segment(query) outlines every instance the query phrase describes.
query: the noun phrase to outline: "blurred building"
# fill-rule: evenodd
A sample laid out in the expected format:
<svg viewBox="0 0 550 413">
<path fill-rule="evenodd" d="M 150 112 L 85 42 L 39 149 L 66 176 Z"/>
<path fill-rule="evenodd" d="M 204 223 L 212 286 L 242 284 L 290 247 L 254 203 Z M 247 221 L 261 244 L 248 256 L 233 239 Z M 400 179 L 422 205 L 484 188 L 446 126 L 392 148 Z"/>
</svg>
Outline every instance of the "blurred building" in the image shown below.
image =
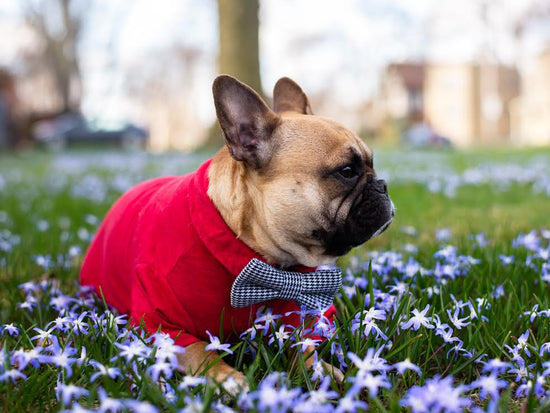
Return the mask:
<svg viewBox="0 0 550 413">
<path fill-rule="evenodd" d="M 497 65 L 459 64 L 445 65 L 431 64 L 426 66 L 424 89 L 424 119 L 429 124 L 439 133 L 447 137 L 457 146 L 468 146 L 474 144 L 491 144 L 509 140 L 511 129 L 510 108 L 512 100 L 519 94 L 519 76 L 515 69 Z"/>
<path fill-rule="evenodd" d="M 514 102 L 512 109 L 512 136 L 520 143 L 534 145 L 546 145 L 550 144 L 550 48 L 535 58 L 531 65 L 522 73 L 522 89 L 521 94 Z"/>
<path fill-rule="evenodd" d="M 377 109 L 380 113 L 381 117 L 390 117 L 396 119 L 407 119 L 412 121 L 422 117 L 423 109 L 424 78 L 425 66 L 423 63 L 395 63 L 388 66 L 382 78 L 379 95 Z"/>
<path fill-rule="evenodd" d="M 380 89 L 377 97 L 371 106 L 367 118 L 375 120 L 383 138 L 388 139 L 388 124 L 393 127 L 391 134 L 403 134 L 414 125 L 423 124 L 430 127 L 438 135 L 446 137 L 455 145 L 460 146 L 497 143 L 509 140 L 511 133 L 511 125 L 510 108 L 513 100 L 519 93 L 519 76 L 515 69 L 499 65 L 415 63 L 401 63 L 389 65 L 382 77 Z"/>
</svg>

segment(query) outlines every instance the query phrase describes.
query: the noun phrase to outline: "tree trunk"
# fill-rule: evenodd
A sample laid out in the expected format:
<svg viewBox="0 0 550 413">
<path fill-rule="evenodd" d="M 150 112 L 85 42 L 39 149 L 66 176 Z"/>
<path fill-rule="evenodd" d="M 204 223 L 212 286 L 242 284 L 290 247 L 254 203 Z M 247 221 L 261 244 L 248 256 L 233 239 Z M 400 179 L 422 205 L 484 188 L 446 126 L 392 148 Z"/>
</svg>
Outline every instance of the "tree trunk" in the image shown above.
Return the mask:
<svg viewBox="0 0 550 413">
<path fill-rule="evenodd" d="M 259 61 L 259 20 L 258 16 L 259 6 L 259 0 L 217 0 L 219 21 L 219 69 L 220 73 L 232 75 L 247 84 L 262 95 Z"/>
<path fill-rule="evenodd" d="M 71 5 L 75 0 L 45 0 L 38 2 L 31 2 L 27 0 L 25 11 L 27 22 L 36 32 L 44 43 L 44 65 L 51 72 L 54 82 L 55 88 L 60 100 L 60 111 L 79 111 L 82 91 L 81 78 L 77 49 L 78 42 L 81 32 L 83 19 L 87 9 L 82 6 L 78 13 L 71 13 Z M 51 29 L 53 20 L 62 29 L 55 31 Z"/>
<path fill-rule="evenodd" d="M 259 0 L 217 0 L 219 25 L 219 36 L 218 69 L 220 73 L 231 75 L 250 86 L 261 95 L 263 95 L 260 76 L 259 57 L 259 19 L 258 15 L 259 7 Z M 223 135 L 216 121 L 209 129 L 204 147 L 208 149 L 217 149 L 223 145 Z"/>
</svg>

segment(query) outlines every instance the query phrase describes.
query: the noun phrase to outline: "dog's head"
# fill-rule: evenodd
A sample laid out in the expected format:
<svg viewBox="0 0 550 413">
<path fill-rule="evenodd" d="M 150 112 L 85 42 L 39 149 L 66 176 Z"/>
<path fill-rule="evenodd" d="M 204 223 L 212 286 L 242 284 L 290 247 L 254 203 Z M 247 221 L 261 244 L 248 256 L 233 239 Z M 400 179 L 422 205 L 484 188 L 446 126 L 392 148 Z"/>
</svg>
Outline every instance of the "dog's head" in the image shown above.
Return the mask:
<svg viewBox="0 0 550 413">
<path fill-rule="evenodd" d="M 241 164 L 239 175 L 244 183 L 240 188 L 241 193 L 230 195 L 239 199 L 242 219 L 237 232 L 242 239 L 271 261 L 283 265 L 301 264 L 311 266 L 329 263 L 385 230 L 393 220 L 394 208 L 388 195 L 386 183 L 377 177 L 374 169 L 372 152 L 354 133 L 335 121 L 312 114 L 308 98 L 297 84 L 289 78 L 281 78 L 274 87 L 274 110 L 270 109 L 254 90 L 229 76 L 223 75 L 214 80 L 213 91 L 217 116 L 232 158 Z"/>
</svg>

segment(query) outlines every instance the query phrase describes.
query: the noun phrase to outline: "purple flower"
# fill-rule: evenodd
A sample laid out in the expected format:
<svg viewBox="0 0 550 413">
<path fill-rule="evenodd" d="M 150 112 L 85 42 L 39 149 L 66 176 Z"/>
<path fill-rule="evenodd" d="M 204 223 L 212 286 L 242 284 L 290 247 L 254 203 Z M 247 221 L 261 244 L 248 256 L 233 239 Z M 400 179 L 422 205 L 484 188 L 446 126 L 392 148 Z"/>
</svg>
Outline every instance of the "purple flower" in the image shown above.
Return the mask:
<svg viewBox="0 0 550 413">
<path fill-rule="evenodd" d="M 347 395 L 339 400 L 335 410 L 336 413 L 350 413 L 360 411 L 368 411 L 368 405 L 365 401 L 359 400 L 355 400 L 355 395 L 353 394 L 351 395 Z"/>
<path fill-rule="evenodd" d="M 470 384 L 471 389 L 480 388 L 480 395 L 481 399 L 486 399 L 484 398 L 490 397 L 494 400 L 499 399 L 499 393 L 500 389 L 506 388 L 509 384 L 504 380 L 499 379 L 495 373 L 491 373 L 490 375 L 486 376 L 480 376 L 477 380 Z"/>
<path fill-rule="evenodd" d="M 478 233 L 480 234 L 476 234 L 474 238 L 476 243 L 478 247 L 483 249 L 484 248 L 489 244 L 489 241 L 486 236 L 485 233 Z"/>
<path fill-rule="evenodd" d="M 103 388 L 99 387 L 97 391 L 99 397 L 100 405 L 97 412 L 107 412 L 111 413 L 122 411 L 125 409 L 124 404 L 121 400 L 115 399 L 108 396 L 106 392 Z"/>
<path fill-rule="evenodd" d="M 294 407 L 293 411 L 302 412 L 320 412 L 327 411 L 327 404 L 330 400 L 339 397 L 336 392 L 329 390 L 329 386 L 331 381 L 331 377 L 325 377 L 317 390 L 313 390 L 303 395 L 301 399 Z M 331 407 L 328 411 L 332 411 Z"/>
<path fill-rule="evenodd" d="M 30 295 L 27 295 L 25 301 L 20 303 L 16 303 L 17 308 L 28 310 L 30 313 L 37 305 L 37 300 L 34 296 Z"/>
<path fill-rule="evenodd" d="M 157 333 L 153 335 L 149 338 L 153 341 L 154 346 L 156 349 L 155 357 L 157 361 L 167 361 L 173 366 L 171 367 L 175 368 L 179 365 L 177 355 L 185 353 L 185 348 L 182 347 L 175 344 L 174 340 L 167 334 L 163 333 Z"/>
<path fill-rule="evenodd" d="M 544 396 L 546 393 L 545 387 L 546 383 L 546 378 L 539 376 L 535 381 L 535 386 L 533 390 L 533 381 L 529 380 L 525 383 L 521 384 L 516 390 L 515 395 L 517 397 L 528 397 L 532 390 L 535 396 L 540 398 Z"/>
<path fill-rule="evenodd" d="M 426 317 L 426 313 L 431 309 L 429 304 L 421 311 L 416 310 L 418 309 L 413 309 L 412 312 L 414 315 L 406 322 L 401 322 L 401 328 L 405 330 L 411 328 L 416 331 L 422 326 L 429 329 L 433 329 L 434 327 L 431 323 L 431 317 Z"/>
<path fill-rule="evenodd" d="M 39 359 L 41 355 L 43 348 L 39 346 L 28 350 L 16 350 L 13 354 L 12 359 L 15 363 L 20 371 L 24 370 L 29 363 L 35 368 L 39 367 Z"/>
<path fill-rule="evenodd" d="M 18 370 L 16 369 L 11 369 L 6 371 L 2 374 L 0 374 L 0 382 L 4 382 L 8 380 L 10 380 L 15 384 L 18 379 L 26 380 L 27 376 Z"/>
<path fill-rule="evenodd" d="M 547 343 L 543 343 L 540 347 L 539 352 L 540 357 L 541 357 L 546 353 L 550 354 L 550 342 L 545 342 Z"/>
<path fill-rule="evenodd" d="M 461 352 L 465 358 L 471 359 L 475 357 L 476 353 L 475 349 L 470 350 L 463 348 L 464 343 L 460 340 L 457 341 L 459 342 L 448 351 L 447 356 L 448 356 L 453 350 L 457 356 Z M 481 355 L 476 358 L 480 361 L 481 358 L 486 356 L 486 353 Z"/>
<path fill-rule="evenodd" d="M 300 341 L 299 341 L 292 345 L 291 347 L 301 346 L 301 352 L 306 352 L 307 348 L 311 346 L 316 347 L 320 342 L 321 344 L 321 340 L 316 339 L 312 339 L 308 337 L 307 337 Z"/>
<path fill-rule="evenodd" d="M 364 358 L 362 359 L 352 352 L 348 353 L 348 357 L 352 362 L 359 370 L 359 372 L 370 372 L 374 371 L 385 372 L 389 368 L 386 360 L 380 357 L 380 353 L 384 350 L 384 345 L 377 350 L 373 348 L 369 348 Z"/>
<path fill-rule="evenodd" d="M 72 357 L 77 353 L 76 349 L 68 344 L 63 349 L 60 345 L 58 340 L 56 336 L 51 337 L 52 344 L 45 349 L 51 353 L 51 355 L 43 355 L 39 356 L 39 362 L 44 363 L 52 364 L 65 370 L 68 378 L 72 377 L 72 365 L 78 360 Z"/>
<path fill-rule="evenodd" d="M 333 336 L 336 330 L 335 324 L 329 320 L 326 316 L 322 315 L 316 321 L 313 327 L 313 334 L 317 335 L 322 337 L 329 338 Z"/>
<path fill-rule="evenodd" d="M 527 365 L 525 364 L 524 360 L 520 358 L 520 359 L 516 360 L 517 362 L 517 368 L 512 368 L 507 371 L 508 373 L 516 375 L 515 380 L 517 382 L 524 382 L 529 379 L 533 377 L 533 373 L 529 370 L 534 368 L 535 364 Z"/>
<path fill-rule="evenodd" d="M 400 229 L 402 233 L 407 234 L 405 235 L 413 236 L 413 237 L 418 235 L 418 232 L 416 228 L 412 226 L 402 226 Z"/>
<path fill-rule="evenodd" d="M 242 396 L 239 401 L 239 407 L 246 411 L 251 410 L 281 412 L 291 411 L 301 395 L 301 390 L 298 388 L 287 389 L 285 374 L 277 373 L 270 373 L 259 385 L 258 390 Z"/>
<path fill-rule="evenodd" d="M 11 324 L 4 324 L 2 327 L 2 334 L 5 335 L 6 333 L 13 337 L 15 337 L 19 336 L 19 329 L 16 327 L 15 327 L 13 323 L 9 323 Z"/>
<path fill-rule="evenodd" d="M 505 294 L 503 285 L 496 285 L 498 286 L 493 286 L 491 291 L 490 296 L 492 298 L 499 298 L 504 296 Z"/>
<path fill-rule="evenodd" d="M 499 254 L 499 258 L 501 261 L 502 265 L 509 265 L 514 263 L 514 259 L 515 259 L 514 255 L 506 256 L 508 255 Z"/>
<path fill-rule="evenodd" d="M 125 406 L 133 412 L 138 413 L 158 413 L 158 408 L 147 402 L 136 400 L 125 400 Z"/>
<path fill-rule="evenodd" d="M 529 330 L 527 330 L 518 338 L 518 342 L 517 347 L 519 350 L 523 350 L 528 357 L 532 356 L 531 355 L 528 346 L 527 342 L 529 335 Z"/>
<path fill-rule="evenodd" d="M 462 343 L 458 337 L 453 337 L 453 329 L 446 323 L 442 323 L 439 316 L 436 314 L 434 314 L 431 320 L 435 322 L 435 335 L 442 337 L 445 343 L 452 343 L 457 342 Z"/>
<path fill-rule="evenodd" d="M 413 413 L 430 413 L 434 412 L 457 413 L 462 413 L 464 408 L 468 407 L 471 403 L 469 399 L 462 397 L 462 393 L 465 389 L 465 386 L 452 387 L 453 378 L 449 377 L 442 379 L 435 377 L 432 379 L 427 380 L 424 386 L 413 386 L 408 390 L 406 395 L 401 401 L 401 406 L 410 407 Z"/>
<path fill-rule="evenodd" d="M 65 310 L 69 308 L 70 305 L 76 301 L 75 299 L 69 296 L 64 295 L 60 293 L 60 294 L 50 299 L 50 306 L 57 311 Z"/>
<path fill-rule="evenodd" d="M 489 372 L 497 374 L 504 373 L 504 372 L 512 367 L 512 364 L 507 362 L 502 361 L 498 358 L 493 358 L 484 363 L 482 372 Z"/>
<path fill-rule="evenodd" d="M 28 281 L 19 285 L 18 288 L 23 290 L 24 292 L 29 293 L 33 293 L 39 290 L 37 289 L 39 288 L 36 283 L 32 281 Z"/>
<path fill-rule="evenodd" d="M 4 368 L 4 365 L 9 358 L 9 356 L 6 352 L 4 348 L 0 348 L 0 372 L 2 372 Z"/>
<path fill-rule="evenodd" d="M 69 331 L 71 324 L 72 321 L 70 317 L 66 316 L 60 317 L 62 316 L 58 316 L 55 320 L 51 321 L 46 327 L 47 330 L 50 326 L 52 326 L 50 330 L 55 330 L 61 332 L 65 332 Z"/>
<path fill-rule="evenodd" d="M 292 333 L 288 330 L 286 325 L 280 325 L 278 331 L 273 332 L 269 341 L 268 344 L 271 344 L 277 341 L 280 348 L 282 348 L 285 341 L 289 339 L 291 334 Z"/>
<path fill-rule="evenodd" d="M 403 274 L 408 278 L 413 278 L 416 274 L 420 273 L 424 270 L 420 264 L 418 262 L 411 258 L 409 258 L 409 259 L 402 269 Z M 407 284 L 403 284 L 400 288 L 405 288 Z"/>
<path fill-rule="evenodd" d="M 550 263 L 543 263 L 541 269 L 541 278 L 545 283 L 549 283 L 550 285 Z"/>
<path fill-rule="evenodd" d="M 406 370 L 411 370 L 415 371 L 418 375 L 422 375 L 422 373 L 419 367 L 413 363 L 412 363 L 408 357 L 404 361 L 393 364 L 392 367 L 394 369 L 401 375 L 403 375 L 404 374 Z"/>
<path fill-rule="evenodd" d="M 188 413 L 203 412 L 207 410 L 200 396 L 197 395 L 193 397 L 187 396 L 184 397 L 184 402 L 185 408 L 179 411 L 181 413 Z"/>
<path fill-rule="evenodd" d="M 543 248 L 538 248 L 536 252 L 534 258 L 536 258 L 546 262 L 546 261 L 550 260 L 550 248 L 545 249 Z"/>
<path fill-rule="evenodd" d="M 208 382 L 206 378 L 201 376 L 191 376 L 185 375 L 181 381 L 178 386 L 178 390 L 182 390 L 191 388 L 195 387 L 199 385 L 206 385 Z"/>
<path fill-rule="evenodd" d="M 326 376 L 324 366 L 322 361 L 319 361 L 317 351 L 313 352 L 313 362 L 310 368 L 312 372 L 311 379 L 313 381 L 320 379 L 322 379 Z"/>
<path fill-rule="evenodd" d="M 418 251 L 418 246 L 414 244 L 410 243 L 406 243 L 401 246 L 401 249 L 407 253 L 412 254 L 416 254 Z"/>
<path fill-rule="evenodd" d="M 70 404 L 73 399 L 76 400 L 89 394 L 89 391 L 84 388 L 76 386 L 71 384 L 67 385 L 62 383 L 63 382 L 58 382 L 55 389 L 57 401 L 61 401 L 64 405 Z"/>
<path fill-rule="evenodd" d="M 437 258 L 442 259 L 445 261 L 450 261 L 454 260 L 457 254 L 457 248 L 453 246 L 449 245 L 446 246 L 439 250 L 434 253 L 434 258 Z"/>
<path fill-rule="evenodd" d="M 353 382 L 356 393 L 360 389 L 368 389 L 370 397 L 377 397 L 380 388 L 384 388 L 391 389 L 391 384 L 385 374 L 381 374 L 375 375 L 367 371 L 362 371 L 360 370 L 356 376 L 349 379 Z"/>
<path fill-rule="evenodd" d="M 435 231 L 435 240 L 438 242 L 447 242 L 451 239 L 452 232 L 450 228 L 443 228 Z"/>
<path fill-rule="evenodd" d="M 512 245 L 513 248 L 517 248 L 521 246 L 531 251 L 534 251 L 538 249 L 540 244 L 540 239 L 539 239 L 535 230 L 534 230 L 527 234 L 520 234 L 513 240 Z"/>
<path fill-rule="evenodd" d="M 252 341 L 254 340 L 258 331 L 258 330 L 262 330 L 264 329 L 264 325 L 258 324 L 254 324 L 242 333 L 241 333 L 239 337 L 243 340 L 247 338 Z"/>
<path fill-rule="evenodd" d="M 351 330 L 352 334 L 353 333 L 360 328 L 363 332 L 364 337 L 368 337 L 373 329 L 376 334 L 377 338 L 381 338 L 387 341 L 388 337 L 383 333 L 374 320 L 376 319 L 381 320 L 385 320 L 386 316 L 386 312 L 382 310 L 378 310 L 372 307 L 367 311 L 359 312 L 352 321 Z"/>
<path fill-rule="evenodd" d="M 149 358 L 151 353 L 151 349 L 138 339 L 135 339 L 126 344 L 115 343 L 115 346 L 121 350 L 118 356 L 113 357 L 112 361 L 120 357 L 124 357 L 127 362 L 131 362 L 134 358 L 141 361 Z"/>
<path fill-rule="evenodd" d="M 452 315 L 450 310 L 447 310 L 447 315 L 448 313 L 449 318 L 455 327 L 460 330 L 464 327 L 468 326 L 472 322 L 467 322 L 465 321 L 469 319 L 469 317 L 459 318 L 459 314 L 461 309 L 460 307 L 456 307 L 454 312 Z"/>
<path fill-rule="evenodd" d="M 205 348 L 206 350 L 213 351 L 224 351 L 229 354 L 233 354 L 233 351 L 231 349 L 231 345 L 229 344 L 221 344 L 220 340 L 217 336 L 213 336 L 208 330 L 206 332 L 208 335 L 210 339 L 210 344 L 208 344 Z"/>
<path fill-rule="evenodd" d="M 340 344 L 335 341 L 331 341 L 331 355 L 335 355 L 336 356 L 339 363 L 341 369 L 347 367 L 347 362 L 346 364 L 344 353 L 342 348 Z"/>
<path fill-rule="evenodd" d="M 77 318 L 72 320 L 72 324 L 73 332 L 76 334 L 87 334 L 88 332 L 87 327 L 88 329 L 88 324 L 84 322 L 83 321 L 85 317 L 87 317 L 88 313 L 87 311 L 83 311 Z"/>
<path fill-rule="evenodd" d="M 282 317 L 281 315 L 274 315 L 271 309 L 269 309 L 264 313 L 258 312 L 256 319 L 254 322 L 255 326 L 264 331 L 264 334 L 268 332 L 271 327 L 276 324 L 276 320 Z"/>
<path fill-rule="evenodd" d="M 34 328 L 32 329 L 38 333 L 38 334 L 32 337 L 31 336 L 31 340 L 38 340 L 39 343 L 43 343 L 47 342 L 51 338 L 53 329 L 41 330 L 43 329 L 38 328 Z"/>
<path fill-rule="evenodd" d="M 171 364 L 164 361 L 157 361 L 151 366 L 147 369 L 148 374 L 154 381 L 158 381 L 161 375 L 166 379 L 170 379 L 173 374 L 174 368 Z"/>
<path fill-rule="evenodd" d="M 98 371 L 92 374 L 90 378 L 90 382 L 94 382 L 98 377 L 102 376 L 106 376 L 114 379 L 118 377 L 122 377 L 122 374 L 119 368 L 113 367 L 108 367 L 95 360 L 90 360 L 90 364 Z"/>
<path fill-rule="evenodd" d="M 98 411 L 94 410 L 86 409 L 83 407 L 78 403 L 73 403 L 70 409 L 65 409 L 60 411 L 60 413 L 95 413 Z"/>
</svg>

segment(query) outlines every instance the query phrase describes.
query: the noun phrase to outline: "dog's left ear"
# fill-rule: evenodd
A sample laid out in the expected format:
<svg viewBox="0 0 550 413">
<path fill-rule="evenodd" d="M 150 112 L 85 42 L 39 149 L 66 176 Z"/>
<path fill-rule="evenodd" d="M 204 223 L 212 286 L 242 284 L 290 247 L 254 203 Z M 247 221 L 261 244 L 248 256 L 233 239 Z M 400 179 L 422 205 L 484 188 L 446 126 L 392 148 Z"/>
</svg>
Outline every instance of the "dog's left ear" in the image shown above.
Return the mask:
<svg viewBox="0 0 550 413">
<path fill-rule="evenodd" d="M 281 121 L 278 115 L 271 110 L 254 90 L 229 75 L 219 75 L 213 83 L 213 95 L 218 120 L 225 137 L 227 145 L 233 158 L 243 162 L 255 169 L 260 169 L 268 163 L 271 158 L 273 150 L 272 133 Z"/>
<path fill-rule="evenodd" d="M 311 115 L 313 114 L 307 96 L 296 82 L 287 77 L 282 77 L 275 85 L 273 94 L 274 108 L 277 113 L 288 111 Z"/>
</svg>

